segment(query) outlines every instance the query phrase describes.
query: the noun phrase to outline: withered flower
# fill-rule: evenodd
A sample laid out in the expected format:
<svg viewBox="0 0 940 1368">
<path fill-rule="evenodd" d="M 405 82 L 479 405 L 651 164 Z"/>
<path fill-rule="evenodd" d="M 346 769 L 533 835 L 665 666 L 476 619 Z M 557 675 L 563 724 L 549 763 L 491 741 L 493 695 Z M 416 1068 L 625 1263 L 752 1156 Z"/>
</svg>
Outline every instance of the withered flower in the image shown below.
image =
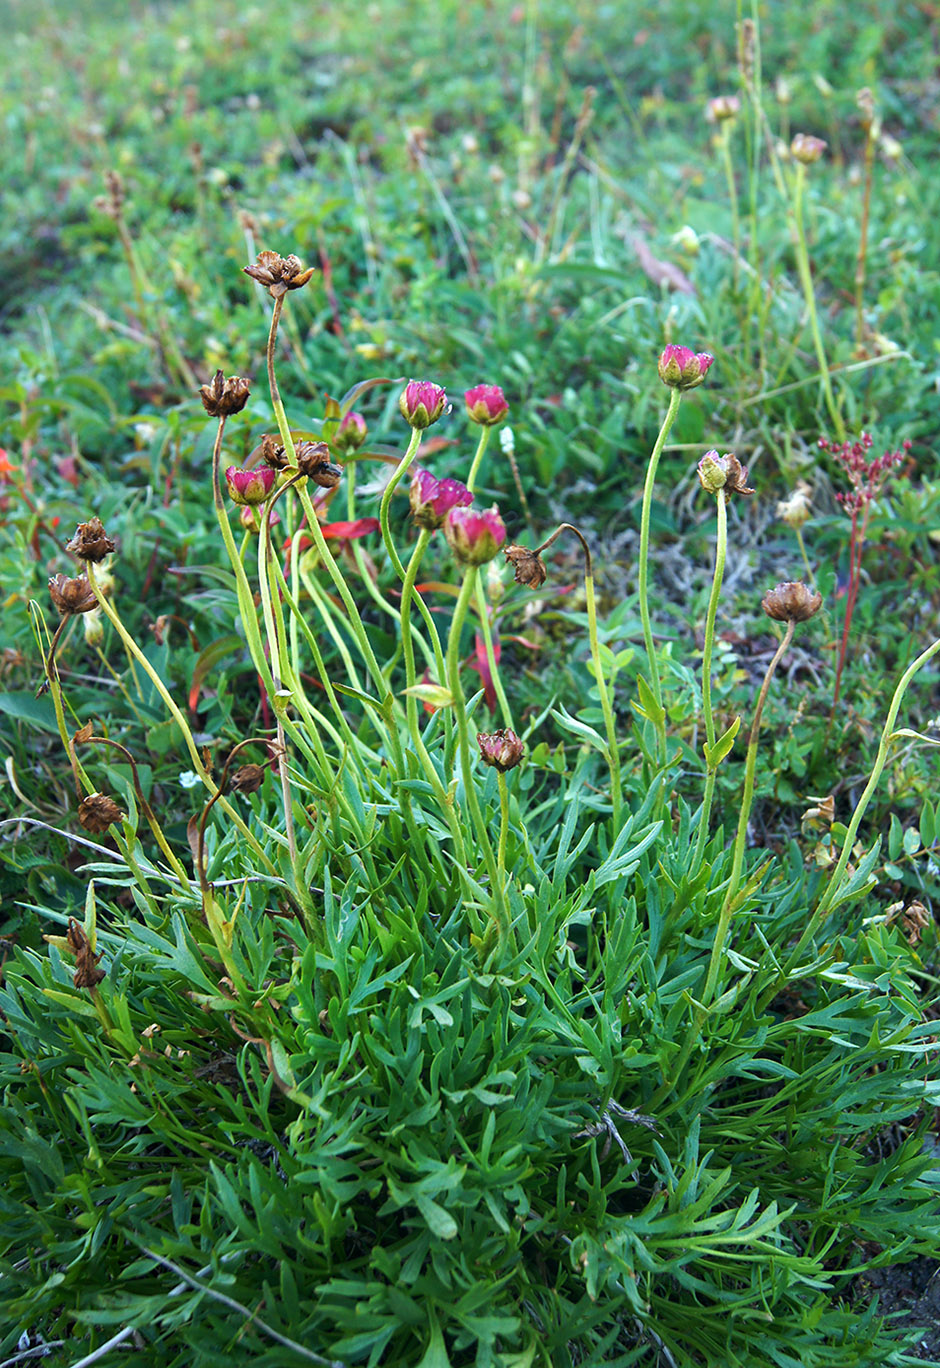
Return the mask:
<svg viewBox="0 0 940 1368">
<path fill-rule="evenodd" d="M 488 765 L 497 769 L 500 773 L 504 773 L 520 764 L 524 753 L 524 743 L 512 729 L 499 729 L 492 733 L 477 733 L 477 739 L 482 760 Z"/>
<path fill-rule="evenodd" d="M 286 469 L 288 465 L 287 454 L 284 447 L 276 438 L 269 434 L 264 434 L 261 439 L 261 458 L 264 463 L 271 468 L 278 471 Z"/>
<path fill-rule="evenodd" d="M 65 617 L 74 614 L 87 613 L 96 607 L 98 603 L 97 597 L 86 576 L 71 578 L 60 572 L 49 580 L 50 597 L 60 616 Z"/>
<path fill-rule="evenodd" d="M 317 442 L 301 441 L 296 445 L 295 452 L 297 467 L 300 474 L 311 478 L 318 486 L 329 489 L 337 486 L 342 476 L 342 467 L 330 461 L 330 448 L 326 442 Z"/>
<path fill-rule="evenodd" d="M 114 823 L 122 820 L 124 815 L 121 809 L 112 797 L 99 792 L 95 792 L 83 798 L 78 806 L 78 819 L 83 828 L 93 834 L 102 834 Z"/>
<path fill-rule="evenodd" d="M 269 294 L 276 299 L 283 296 L 287 291 L 300 288 L 308 282 L 314 273 L 314 268 L 304 268 L 299 258 L 292 254 L 283 259 L 278 253 L 268 250 L 259 252 L 257 263 L 243 268 L 244 272 L 259 283 L 268 288 Z"/>
<path fill-rule="evenodd" d="M 919 943 L 926 928 L 930 925 L 931 916 L 926 907 L 919 901 L 915 900 L 909 904 L 901 919 L 901 924 L 909 944 L 913 946 Z"/>
<path fill-rule="evenodd" d="M 249 382 L 242 377 L 234 376 L 225 379 L 220 368 L 209 384 L 201 386 L 199 393 L 207 414 L 212 417 L 226 417 L 239 412 L 244 408 L 250 393 Z"/>
<path fill-rule="evenodd" d="M 512 544 L 504 548 L 504 554 L 513 566 L 515 578 L 515 582 L 537 590 L 547 579 L 547 571 L 543 561 L 537 552 L 516 544 Z"/>
<path fill-rule="evenodd" d="M 68 947 L 75 959 L 76 967 L 73 977 L 73 985 L 78 988 L 93 988 L 106 977 L 105 971 L 99 968 L 97 964 L 104 952 L 94 952 L 82 926 L 74 918 L 69 917 L 67 940 Z"/>
<path fill-rule="evenodd" d="M 79 524 L 75 534 L 66 546 L 66 550 L 80 559 L 97 563 L 102 561 L 109 554 L 115 550 L 115 542 L 106 532 L 100 519 L 96 515 L 87 522 Z"/>
<path fill-rule="evenodd" d="M 255 792 L 262 784 L 265 773 L 265 767 L 255 763 L 246 763 L 235 770 L 231 777 L 229 785 L 232 791 L 249 794 Z"/>
<path fill-rule="evenodd" d="M 774 620 L 788 622 L 803 622 L 813 617 L 819 610 L 822 604 L 822 596 L 801 582 L 782 582 L 766 593 L 761 602 L 765 613 Z"/>
<path fill-rule="evenodd" d="M 126 196 L 125 186 L 122 178 L 119 173 L 113 170 L 105 172 L 105 181 L 107 192 L 106 196 L 97 197 L 94 202 L 95 208 L 109 217 L 116 222 L 121 219 Z"/>
<path fill-rule="evenodd" d="M 751 495 L 756 491 L 747 485 L 748 471 L 732 452 L 721 456 L 714 450 L 705 454 L 698 464 L 698 474 L 701 485 L 706 491 L 717 495 L 723 490 L 726 501 L 730 501 L 732 494 Z"/>
</svg>

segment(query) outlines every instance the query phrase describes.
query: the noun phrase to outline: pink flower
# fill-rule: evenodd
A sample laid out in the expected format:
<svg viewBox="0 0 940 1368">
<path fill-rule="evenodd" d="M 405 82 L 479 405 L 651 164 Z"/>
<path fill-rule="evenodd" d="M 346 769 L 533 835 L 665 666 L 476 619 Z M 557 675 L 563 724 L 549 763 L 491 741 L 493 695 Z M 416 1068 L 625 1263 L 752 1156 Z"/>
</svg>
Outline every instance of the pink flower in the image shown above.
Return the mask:
<svg viewBox="0 0 940 1368">
<path fill-rule="evenodd" d="M 438 420 L 444 410 L 446 402 L 445 390 L 431 382 L 410 380 L 399 398 L 399 406 L 401 414 L 414 429 L 423 430 Z"/>
<path fill-rule="evenodd" d="M 473 422 L 483 426 L 491 426 L 502 422 L 508 414 L 509 406 L 501 388 L 495 385 L 480 384 L 464 392 L 468 415 Z"/>
<path fill-rule="evenodd" d="M 687 347 L 669 343 L 661 354 L 658 364 L 658 372 L 663 383 L 672 388 L 683 390 L 690 389 L 702 383 L 708 370 L 713 363 L 714 357 L 708 353 L 694 353 Z"/>
<path fill-rule="evenodd" d="M 463 483 L 453 478 L 438 479 L 425 469 L 418 468 L 413 471 L 410 489 L 410 503 L 415 522 L 422 528 L 433 531 L 441 527 L 447 514 L 453 507 L 471 505 L 473 496 Z"/>
<path fill-rule="evenodd" d="M 270 494 L 276 481 L 276 472 L 268 466 L 262 466 L 252 469 L 240 469 L 233 466 L 226 469 L 225 476 L 230 496 L 236 504 L 252 506 L 264 502 Z"/>
<path fill-rule="evenodd" d="M 333 437 L 333 447 L 342 454 L 360 449 L 366 440 L 368 428 L 364 417 L 357 412 L 350 411 L 342 419 Z"/>
<path fill-rule="evenodd" d="M 455 507 L 450 510 L 443 525 L 445 536 L 457 559 L 466 566 L 478 566 L 492 560 L 506 539 L 506 530 L 497 506 L 481 511 L 466 507 Z"/>
</svg>

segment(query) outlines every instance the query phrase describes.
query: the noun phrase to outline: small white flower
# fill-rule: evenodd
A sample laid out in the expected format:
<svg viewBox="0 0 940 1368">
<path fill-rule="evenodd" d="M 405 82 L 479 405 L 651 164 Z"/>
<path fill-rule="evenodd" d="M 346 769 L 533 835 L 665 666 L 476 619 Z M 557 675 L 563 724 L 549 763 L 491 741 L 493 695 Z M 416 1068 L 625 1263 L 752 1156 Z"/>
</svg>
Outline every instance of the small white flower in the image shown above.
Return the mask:
<svg viewBox="0 0 940 1368">
<path fill-rule="evenodd" d="M 196 773 L 190 770 L 188 770 L 180 773 L 179 778 L 180 785 L 185 789 L 189 790 L 199 785 L 200 779 Z"/>
</svg>

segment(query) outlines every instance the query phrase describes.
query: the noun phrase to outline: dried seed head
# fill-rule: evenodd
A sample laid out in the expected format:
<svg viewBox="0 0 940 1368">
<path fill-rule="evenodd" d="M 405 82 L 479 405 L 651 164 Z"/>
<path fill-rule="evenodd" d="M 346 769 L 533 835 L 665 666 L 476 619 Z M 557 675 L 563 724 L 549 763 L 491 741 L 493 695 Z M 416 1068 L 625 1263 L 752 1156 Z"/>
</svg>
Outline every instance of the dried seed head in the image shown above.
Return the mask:
<svg viewBox="0 0 940 1368">
<path fill-rule="evenodd" d="M 123 180 L 117 171 L 110 170 L 105 173 L 106 195 L 96 198 L 94 202 L 96 208 L 116 222 L 122 217 L 126 194 Z"/>
<path fill-rule="evenodd" d="M 497 769 L 500 773 L 504 773 L 520 764 L 524 753 L 524 745 L 516 733 L 510 729 L 499 729 L 492 733 L 477 733 L 477 739 L 482 760 L 488 765 Z"/>
<path fill-rule="evenodd" d="M 75 534 L 66 546 L 66 550 L 80 559 L 97 563 L 101 561 L 109 554 L 115 550 L 115 541 L 106 534 L 101 519 L 94 517 L 87 522 L 79 524 Z"/>
<path fill-rule="evenodd" d="M 81 801 L 78 808 L 78 819 L 84 829 L 94 834 L 102 834 L 114 823 L 123 820 L 124 814 L 114 799 L 107 795 L 97 792 L 86 796 Z"/>
<path fill-rule="evenodd" d="M 292 254 L 283 259 L 278 253 L 265 249 L 259 253 L 256 263 L 243 268 L 244 272 L 259 283 L 268 288 L 269 294 L 276 299 L 282 296 L 288 291 L 300 288 L 308 282 L 314 273 L 314 268 L 304 268 L 299 258 Z"/>
<path fill-rule="evenodd" d="M 515 582 L 537 590 L 547 579 L 547 570 L 539 554 L 532 550 L 516 544 L 512 544 L 504 548 L 504 554 L 514 568 Z"/>
<path fill-rule="evenodd" d="M 264 434 L 261 439 L 261 459 L 267 466 L 276 471 L 285 470 L 288 466 L 288 458 L 284 447 L 277 438 L 269 434 Z"/>
<path fill-rule="evenodd" d="M 342 475 L 342 467 L 330 461 L 330 448 L 326 442 L 302 441 L 296 444 L 295 452 L 296 462 L 299 473 L 312 479 L 318 486 L 329 489 L 337 487 Z"/>
<path fill-rule="evenodd" d="M 801 582 L 782 582 L 766 593 L 761 602 L 765 613 L 774 620 L 789 622 L 803 622 L 813 617 L 819 610 L 822 604 L 822 596 Z"/>
<path fill-rule="evenodd" d="M 201 387 L 199 393 L 207 413 L 212 417 L 227 417 L 240 411 L 244 408 L 250 393 L 249 382 L 241 377 L 235 376 L 224 379 L 222 370 L 217 370 L 211 382 Z"/>
<path fill-rule="evenodd" d="M 78 988 L 84 987 L 93 988 L 106 977 L 105 972 L 97 966 L 103 952 L 94 952 L 82 926 L 73 918 L 69 918 L 67 937 L 67 944 L 76 961 L 76 968 L 73 977 L 73 985 Z"/>
<path fill-rule="evenodd" d="M 74 614 L 87 613 L 96 607 L 98 602 L 97 597 L 86 576 L 71 578 L 60 572 L 49 580 L 50 598 L 61 617 Z"/>
<path fill-rule="evenodd" d="M 232 791 L 249 794 L 255 792 L 262 784 L 265 773 L 265 767 L 255 763 L 248 763 L 237 768 L 232 775 L 229 784 Z"/>
<path fill-rule="evenodd" d="M 913 946 L 920 942 L 924 931 L 931 923 L 931 915 L 925 906 L 919 901 L 915 900 L 906 908 L 901 919 L 901 924 L 909 944 Z"/>
</svg>

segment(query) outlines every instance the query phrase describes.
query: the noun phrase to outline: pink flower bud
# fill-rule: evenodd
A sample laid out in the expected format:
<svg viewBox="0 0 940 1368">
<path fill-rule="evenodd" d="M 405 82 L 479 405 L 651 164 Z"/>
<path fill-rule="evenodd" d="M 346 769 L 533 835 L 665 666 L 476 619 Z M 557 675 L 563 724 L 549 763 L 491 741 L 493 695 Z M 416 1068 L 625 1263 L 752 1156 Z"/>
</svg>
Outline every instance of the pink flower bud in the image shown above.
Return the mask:
<svg viewBox="0 0 940 1368">
<path fill-rule="evenodd" d="M 500 386 L 480 384 L 465 392 L 465 399 L 469 418 L 475 423 L 484 426 L 493 426 L 503 421 L 508 414 L 509 406 Z"/>
<path fill-rule="evenodd" d="M 690 389 L 702 383 L 708 370 L 713 363 L 714 357 L 708 353 L 694 353 L 687 347 L 669 343 L 661 354 L 658 364 L 658 372 L 663 383 L 672 388 L 683 390 Z"/>
<path fill-rule="evenodd" d="M 257 505 L 265 501 L 270 494 L 276 481 L 276 472 L 268 466 L 262 466 L 252 469 L 240 469 L 233 466 L 226 469 L 225 476 L 230 496 L 237 505 Z"/>
<path fill-rule="evenodd" d="M 350 411 L 342 419 L 333 437 L 333 446 L 336 451 L 342 454 L 357 450 L 362 447 L 366 439 L 368 428 L 365 420 L 359 412 Z"/>
<path fill-rule="evenodd" d="M 481 511 L 466 507 L 455 507 L 450 510 L 443 525 L 445 536 L 457 559 L 466 566 L 478 566 L 493 559 L 506 539 L 506 530 L 497 506 Z"/>
<path fill-rule="evenodd" d="M 438 420 L 444 410 L 446 402 L 446 394 L 444 389 L 428 381 L 418 381 L 412 380 L 406 386 L 399 399 L 399 408 L 402 415 L 414 429 L 423 430 Z"/>
<path fill-rule="evenodd" d="M 413 471 L 410 488 L 410 503 L 415 522 L 424 529 L 435 530 L 442 526 L 448 512 L 454 507 L 471 505 L 473 496 L 463 483 L 453 478 L 438 479 L 425 469 L 418 468 Z"/>
<path fill-rule="evenodd" d="M 827 142 L 815 136 L 799 133 L 792 138 L 790 151 L 795 160 L 805 165 L 812 164 L 820 159 L 827 146 Z"/>
</svg>

